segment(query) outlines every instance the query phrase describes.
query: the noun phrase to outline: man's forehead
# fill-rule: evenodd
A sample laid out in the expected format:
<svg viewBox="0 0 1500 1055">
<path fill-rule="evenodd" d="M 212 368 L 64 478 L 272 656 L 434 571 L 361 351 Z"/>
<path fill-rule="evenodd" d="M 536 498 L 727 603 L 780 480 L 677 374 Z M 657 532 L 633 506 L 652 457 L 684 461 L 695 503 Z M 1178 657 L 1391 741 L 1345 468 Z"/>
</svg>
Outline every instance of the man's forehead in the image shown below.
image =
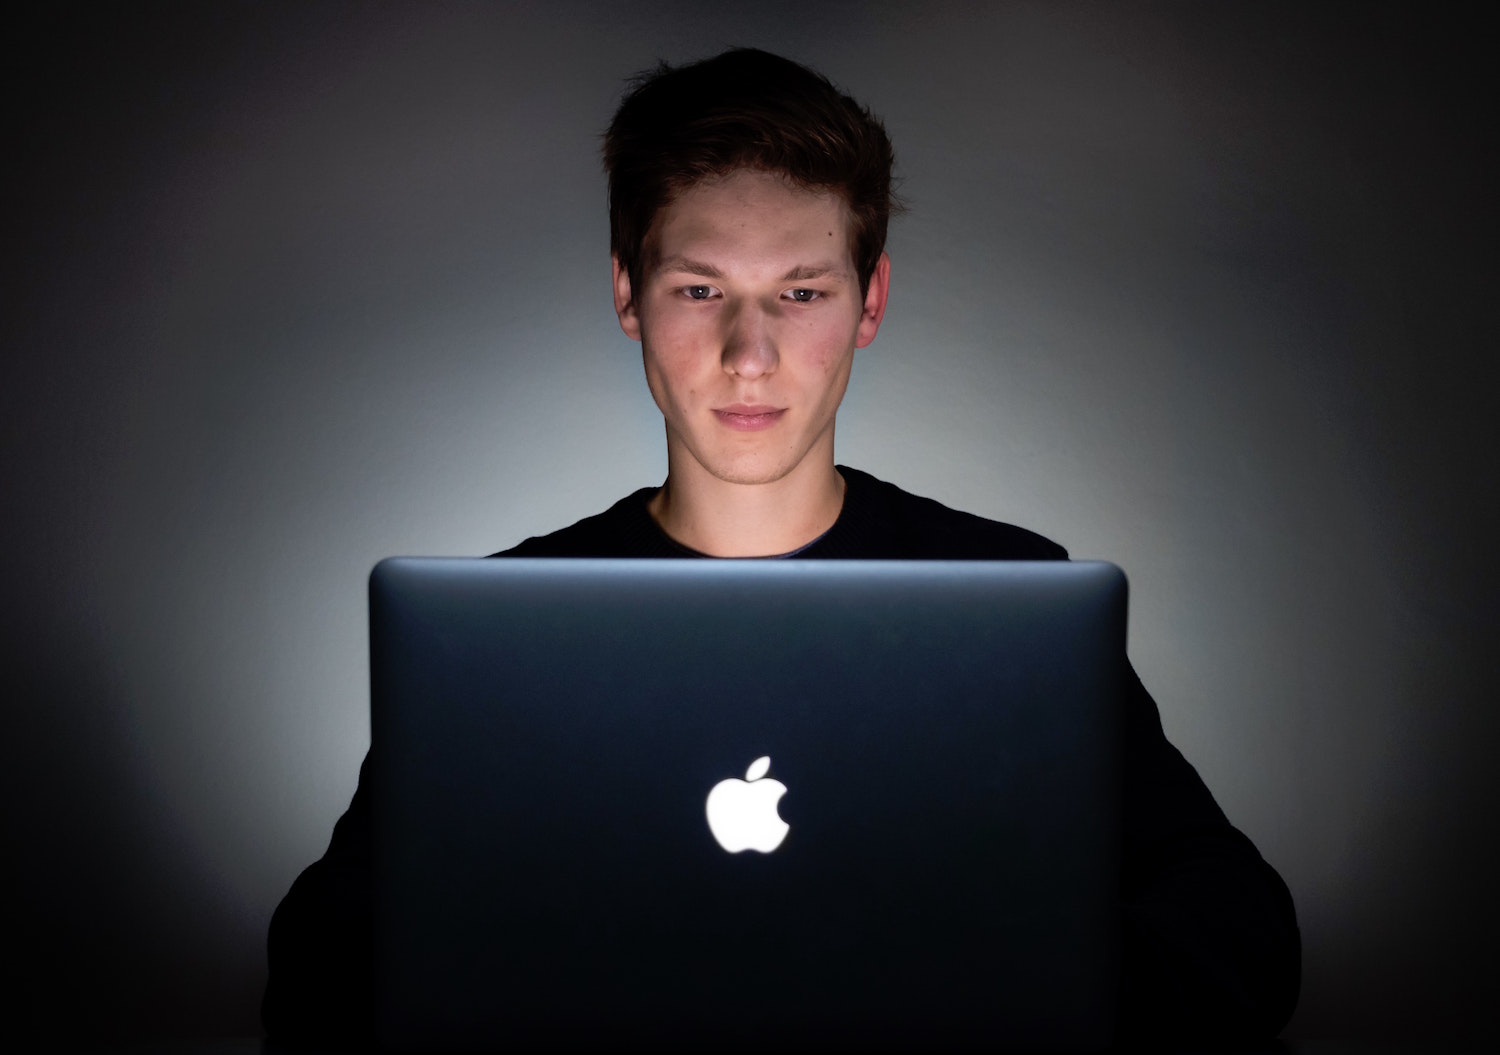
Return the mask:
<svg viewBox="0 0 1500 1055">
<path fill-rule="evenodd" d="M 645 248 L 651 271 L 671 269 L 711 276 L 723 266 L 719 258 L 728 255 L 778 260 L 782 268 L 798 268 L 796 277 L 850 270 L 852 215 L 842 196 L 832 191 L 803 188 L 773 174 L 749 170 L 695 184 L 674 197 L 655 217 Z"/>
</svg>

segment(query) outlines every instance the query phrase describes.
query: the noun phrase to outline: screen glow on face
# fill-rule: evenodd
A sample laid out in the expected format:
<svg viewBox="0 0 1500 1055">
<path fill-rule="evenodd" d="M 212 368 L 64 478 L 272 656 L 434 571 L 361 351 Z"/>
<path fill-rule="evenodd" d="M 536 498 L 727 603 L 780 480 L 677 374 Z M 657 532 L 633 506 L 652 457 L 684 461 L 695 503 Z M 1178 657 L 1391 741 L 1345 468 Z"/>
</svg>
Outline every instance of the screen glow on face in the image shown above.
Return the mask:
<svg viewBox="0 0 1500 1055">
<path fill-rule="evenodd" d="M 653 226 L 651 261 L 637 291 L 616 271 L 616 306 L 626 333 L 641 341 L 648 386 L 666 421 L 670 463 L 732 483 L 757 484 L 779 480 L 809 460 L 833 465 L 833 421 L 847 385 L 855 349 L 873 341 L 880 312 L 868 313 L 850 251 L 848 207 L 837 194 L 798 188 L 777 175 L 756 171 L 743 171 L 690 187 L 660 211 Z M 884 282 L 871 284 L 883 311 Z"/>
</svg>

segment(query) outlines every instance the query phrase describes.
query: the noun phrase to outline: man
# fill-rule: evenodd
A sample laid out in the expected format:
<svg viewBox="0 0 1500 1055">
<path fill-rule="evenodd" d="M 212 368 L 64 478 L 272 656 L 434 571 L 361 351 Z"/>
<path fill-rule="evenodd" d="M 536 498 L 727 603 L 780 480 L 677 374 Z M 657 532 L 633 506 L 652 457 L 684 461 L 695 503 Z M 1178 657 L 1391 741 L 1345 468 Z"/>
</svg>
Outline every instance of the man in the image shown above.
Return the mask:
<svg viewBox="0 0 1500 1055">
<path fill-rule="evenodd" d="M 663 487 L 638 490 L 603 513 L 497 556 L 1067 559 L 1062 547 L 1025 530 L 948 509 L 834 461 L 835 420 L 856 351 L 874 340 L 884 317 L 891 275 L 883 241 L 892 205 L 892 148 L 878 120 L 814 72 L 761 51 L 737 50 L 689 67 L 661 69 L 640 81 L 623 102 L 606 137 L 615 308 L 624 333 L 641 343 L 647 382 L 665 420 L 669 472 Z M 1230 826 L 1195 772 L 1165 740 L 1154 703 L 1133 675 L 1127 717 L 1122 893 L 1126 909 L 1121 1038 L 1268 1039 L 1282 1028 L 1296 1003 L 1301 944 L 1287 887 L 1244 836 Z M 362 783 L 324 858 L 301 875 L 273 918 L 264 1020 L 273 1038 L 348 1040 L 369 1030 L 371 967 L 368 784 Z"/>
</svg>

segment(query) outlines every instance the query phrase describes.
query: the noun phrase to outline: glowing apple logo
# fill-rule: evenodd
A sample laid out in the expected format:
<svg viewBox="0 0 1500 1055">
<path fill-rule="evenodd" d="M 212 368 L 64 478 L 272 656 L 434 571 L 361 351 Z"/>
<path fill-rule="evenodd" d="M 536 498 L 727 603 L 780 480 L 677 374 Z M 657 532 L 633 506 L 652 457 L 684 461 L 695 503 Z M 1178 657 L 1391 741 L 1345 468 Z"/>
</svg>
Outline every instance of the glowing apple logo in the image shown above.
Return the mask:
<svg viewBox="0 0 1500 1055">
<path fill-rule="evenodd" d="M 743 780 L 732 778 L 723 780 L 712 788 L 706 802 L 707 819 L 711 832 L 724 850 L 735 854 L 750 848 L 765 854 L 772 852 L 781 844 L 789 830 L 789 825 L 781 819 L 777 811 L 777 802 L 788 791 L 785 785 L 774 779 L 763 779 L 770 768 L 770 756 L 763 756 L 750 763 Z"/>
</svg>

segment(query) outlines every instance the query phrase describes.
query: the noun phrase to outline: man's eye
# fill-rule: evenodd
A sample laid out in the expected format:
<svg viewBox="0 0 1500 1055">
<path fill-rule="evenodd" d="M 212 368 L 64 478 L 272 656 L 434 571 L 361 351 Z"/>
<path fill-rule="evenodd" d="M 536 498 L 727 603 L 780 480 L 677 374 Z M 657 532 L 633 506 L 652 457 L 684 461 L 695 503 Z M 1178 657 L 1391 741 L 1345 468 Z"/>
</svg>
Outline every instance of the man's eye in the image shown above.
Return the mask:
<svg viewBox="0 0 1500 1055">
<path fill-rule="evenodd" d="M 789 296 L 795 301 L 801 303 L 808 303 L 817 299 L 821 294 L 816 290 L 801 288 L 797 288 L 789 291 Z"/>
<path fill-rule="evenodd" d="M 695 285 L 693 286 L 685 287 L 684 291 L 689 299 L 698 300 L 704 300 L 709 299 L 712 295 L 713 291 L 712 287 L 705 285 Z"/>
</svg>

